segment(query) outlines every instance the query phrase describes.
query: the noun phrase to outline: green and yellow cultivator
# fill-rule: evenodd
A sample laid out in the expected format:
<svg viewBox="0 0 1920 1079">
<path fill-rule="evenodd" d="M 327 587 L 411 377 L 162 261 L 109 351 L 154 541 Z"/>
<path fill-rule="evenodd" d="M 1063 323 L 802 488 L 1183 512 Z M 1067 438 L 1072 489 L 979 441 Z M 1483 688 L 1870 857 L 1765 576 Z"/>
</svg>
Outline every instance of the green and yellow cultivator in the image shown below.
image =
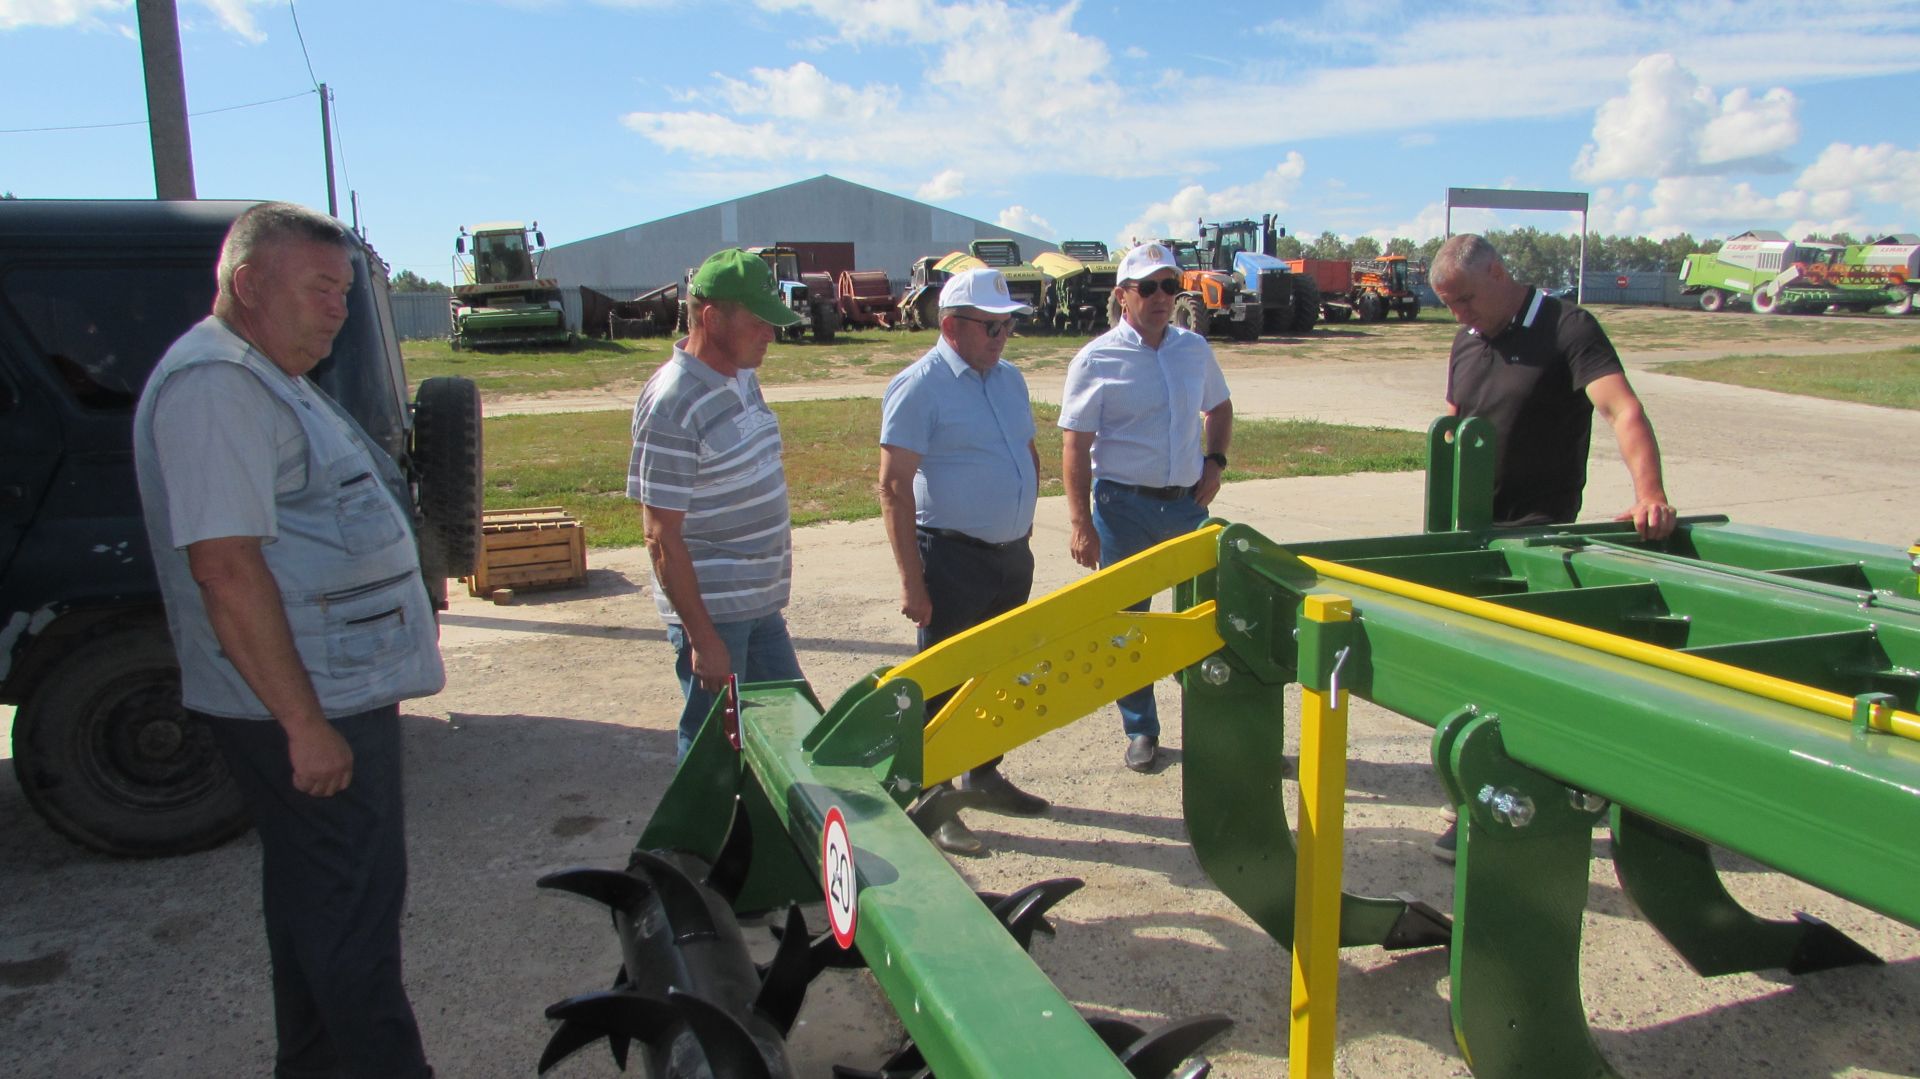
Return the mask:
<svg viewBox="0 0 1920 1079">
<path fill-rule="evenodd" d="M 1594 827 L 1608 826 L 1618 878 L 1647 921 L 1702 976 L 1774 968 L 1793 974 L 1879 960 L 1844 934 L 1810 916 L 1768 921 L 1744 909 L 1722 886 L 1709 851 L 1721 846 L 1912 926 L 1920 922 L 1920 596 L 1909 552 L 1693 517 L 1660 544 L 1613 523 L 1491 529 L 1491 443 L 1479 421 L 1442 418 L 1432 430 L 1425 534 L 1279 546 L 1246 526 L 1217 522 L 1082 580 L 860 682 L 824 710 L 803 684 L 754 684 L 718 707 L 673 780 L 626 870 L 569 870 L 541 884 L 590 896 L 611 909 L 622 964 L 611 989 L 553 1005 L 559 1024 L 540 1067 L 604 1039 L 622 1065 L 638 1045 L 658 1076 L 790 1076 L 783 1036 L 813 975 L 830 966 L 866 966 L 911 1038 L 891 1061 L 847 1076 L 1204 1076 L 1210 1066 L 1198 1054 L 1230 1021 L 1207 1015 L 1149 1030 L 1080 1015 L 1024 950 L 1048 910 L 1079 884 L 1052 880 L 1010 895 L 975 894 L 905 813 L 921 791 L 1175 671 L 1183 685 L 1184 815 L 1196 856 L 1218 888 L 1295 956 L 1293 1073 L 1325 1075 L 1331 1044 L 1303 1048 L 1303 1015 L 1332 1006 L 1328 962 L 1302 976 L 1301 959 L 1341 947 L 1450 948 L 1451 1016 L 1457 1043 L 1476 1077 L 1609 1077 L 1581 1006 L 1579 951 Z M 1353 694 L 1433 727 L 1433 763 L 1461 821 L 1451 917 L 1411 899 L 1338 892 L 1341 728 L 1321 725 Z M 1284 689 L 1303 686 L 1302 825 L 1295 836 L 1283 790 Z M 777 957 L 762 969 L 750 960 L 737 914 L 785 910 Z M 796 907 L 825 901 L 830 931 L 811 936 Z M 1172 612 L 1129 612 L 1128 604 L 1172 587 Z M 954 695 L 930 718 L 924 700 L 951 689 Z"/>
</svg>

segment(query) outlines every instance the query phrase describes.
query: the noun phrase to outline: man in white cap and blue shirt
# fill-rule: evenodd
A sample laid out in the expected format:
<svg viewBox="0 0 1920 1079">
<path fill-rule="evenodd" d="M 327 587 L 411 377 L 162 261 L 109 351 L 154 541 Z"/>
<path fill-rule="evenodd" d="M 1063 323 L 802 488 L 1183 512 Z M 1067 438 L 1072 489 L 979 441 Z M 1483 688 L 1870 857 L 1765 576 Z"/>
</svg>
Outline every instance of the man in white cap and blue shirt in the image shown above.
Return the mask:
<svg viewBox="0 0 1920 1079">
<path fill-rule="evenodd" d="M 1111 330 L 1085 345 L 1069 365 L 1058 424 L 1064 431 L 1063 472 L 1071 530 L 1070 551 L 1076 562 L 1088 568 L 1105 567 L 1200 526 L 1221 483 L 1231 437 L 1232 405 L 1223 374 L 1205 338 L 1170 324 L 1181 281 L 1175 258 L 1165 246 L 1149 242 L 1131 249 L 1118 264 L 1116 287 L 1123 318 Z M 1117 702 L 1128 742 L 1123 761 L 1132 771 L 1149 772 L 1157 755 L 1160 729 L 1152 685 L 1124 696 Z"/>
<path fill-rule="evenodd" d="M 879 486 L 885 525 L 902 583 L 901 613 L 918 627 L 918 646 L 923 649 L 1027 602 L 1035 565 L 1029 542 L 1037 497 L 1038 463 L 1033 414 L 1023 374 L 1001 356 L 1018 316 L 1032 311 L 1011 296 L 1004 276 L 994 268 L 979 268 L 950 277 L 939 295 L 940 337 L 923 357 L 893 378 L 884 395 Z M 956 778 L 955 789 L 972 794 L 943 799 L 941 790 L 930 791 L 922 806 L 936 811 L 916 814 L 941 849 L 964 856 L 985 854 L 985 845 L 945 803 L 969 805 L 1024 816 L 1039 816 L 1049 809 L 1047 801 L 1018 789 L 998 772 L 999 758 Z M 928 701 L 930 716 L 945 701 Z"/>
</svg>

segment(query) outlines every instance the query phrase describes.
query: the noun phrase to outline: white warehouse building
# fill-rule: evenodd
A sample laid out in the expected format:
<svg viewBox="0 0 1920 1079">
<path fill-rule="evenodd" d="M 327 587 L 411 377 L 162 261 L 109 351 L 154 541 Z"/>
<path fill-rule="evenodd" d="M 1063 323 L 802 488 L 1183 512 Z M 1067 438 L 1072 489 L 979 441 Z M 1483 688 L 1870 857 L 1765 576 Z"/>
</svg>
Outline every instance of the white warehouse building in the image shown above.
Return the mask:
<svg viewBox="0 0 1920 1079">
<path fill-rule="evenodd" d="M 1009 238 L 1018 242 L 1023 260 L 1056 248 L 1054 243 L 907 198 L 826 175 L 820 176 L 547 249 L 540 273 L 557 280 L 567 293 L 572 324 L 578 326 L 578 286 L 586 286 L 622 299 L 680 280 L 683 273 L 723 247 L 783 244 L 801 251 L 801 268 L 838 274 L 841 269 L 884 270 L 898 293 L 917 259 L 964 249 L 976 238 Z"/>
</svg>

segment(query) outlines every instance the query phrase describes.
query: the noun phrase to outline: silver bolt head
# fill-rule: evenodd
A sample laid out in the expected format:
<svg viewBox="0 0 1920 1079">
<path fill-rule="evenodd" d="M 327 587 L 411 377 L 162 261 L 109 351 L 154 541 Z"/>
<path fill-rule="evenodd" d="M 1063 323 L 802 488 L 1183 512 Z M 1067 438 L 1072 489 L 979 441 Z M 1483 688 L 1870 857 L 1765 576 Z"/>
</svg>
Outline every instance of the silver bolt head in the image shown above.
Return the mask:
<svg viewBox="0 0 1920 1079">
<path fill-rule="evenodd" d="M 1590 813 L 1598 813 L 1607 808 L 1609 802 L 1606 798 L 1590 792 L 1569 788 L 1569 796 L 1570 804 L 1578 811 Z"/>
<path fill-rule="evenodd" d="M 1231 668 L 1224 660 L 1217 656 L 1210 656 L 1203 660 L 1200 666 L 1200 672 L 1203 679 L 1209 684 L 1218 686 L 1226 684 L 1231 678 Z"/>
</svg>

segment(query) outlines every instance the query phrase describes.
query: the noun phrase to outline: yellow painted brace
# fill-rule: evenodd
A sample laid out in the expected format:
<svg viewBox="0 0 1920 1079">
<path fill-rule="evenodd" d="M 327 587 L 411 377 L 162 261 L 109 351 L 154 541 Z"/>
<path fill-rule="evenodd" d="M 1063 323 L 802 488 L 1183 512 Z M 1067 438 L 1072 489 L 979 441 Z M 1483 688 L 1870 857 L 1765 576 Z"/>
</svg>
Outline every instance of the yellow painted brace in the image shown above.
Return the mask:
<svg viewBox="0 0 1920 1079">
<path fill-rule="evenodd" d="M 928 698 L 953 688 L 956 693 L 926 726 L 922 781 L 930 787 L 1088 714 L 1123 695 L 1187 667 L 1224 646 L 1216 628 L 1215 604 L 1209 601 L 1175 613 L 1128 612 L 1125 607 L 1215 568 L 1221 527 L 1216 524 L 1168 541 L 935 645 L 886 673 L 881 679 L 912 678 Z"/>
<path fill-rule="evenodd" d="M 1789 705 L 1849 723 L 1854 719 L 1854 701 L 1850 697 L 1716 661 L 1404 580 L 1306 556 L 1300 560 L 1323 577 L 1348 582 L 1571 643 Z M 1920 715 L 1889 708 L 1875 708 L 1868 722 L 1873 729 L 1920 741 Z"/>
<path fill-rule="evenodd" d="M 1342 891 L 1343 817 L 1346 793 L 1346 757 L 1348 737 L 1348 691 L 1336 685 L 1324 692 L 1303 686 L 1300 761 L 1300 820 L 1297 837 L 1300 870 L 1296 878 L 1290 1009 L 1289 1079 L 1329 1079 L 1334 1073 Z M 1311 622 L 1351 622 L 1352 601 L 1334 594 L 1314 593 L 1304 597 L 1302 616 Z"/>
</svg>

